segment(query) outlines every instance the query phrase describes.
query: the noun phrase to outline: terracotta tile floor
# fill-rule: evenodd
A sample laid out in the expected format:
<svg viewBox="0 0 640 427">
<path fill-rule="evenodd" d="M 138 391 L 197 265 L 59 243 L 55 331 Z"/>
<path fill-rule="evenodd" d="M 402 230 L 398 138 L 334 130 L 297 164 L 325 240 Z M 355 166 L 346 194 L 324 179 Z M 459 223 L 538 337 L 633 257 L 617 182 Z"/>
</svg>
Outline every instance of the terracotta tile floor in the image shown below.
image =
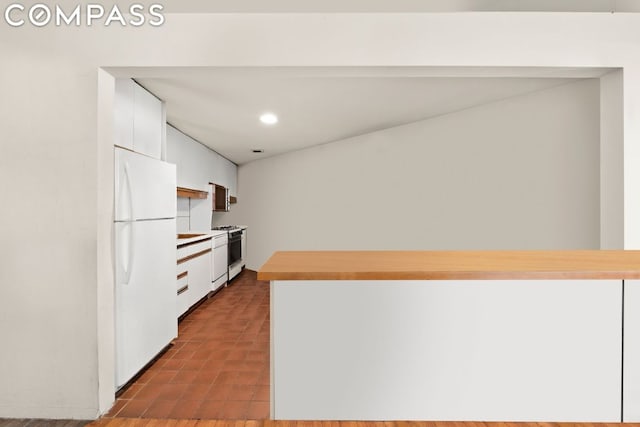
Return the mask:
<svg viewBox="0 0 640 427">
<path fill-rule="evenodd" d="M 119 397 L 107 417 L 125 417 L 191 419 L 267 419 L 269 415 L 269 282 L 257 281 L 255 272 L 245 270 L 231 284 L 203 303 L 180 323 L 178 335 L 174 345 Z"/>
</svg>

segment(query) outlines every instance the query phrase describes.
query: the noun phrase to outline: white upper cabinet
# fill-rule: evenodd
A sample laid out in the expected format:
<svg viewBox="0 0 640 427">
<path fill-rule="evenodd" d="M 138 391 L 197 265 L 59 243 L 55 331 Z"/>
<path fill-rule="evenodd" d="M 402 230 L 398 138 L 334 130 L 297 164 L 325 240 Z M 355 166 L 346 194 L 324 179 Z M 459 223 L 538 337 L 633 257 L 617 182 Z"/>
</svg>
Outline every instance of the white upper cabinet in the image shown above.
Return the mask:
<svg viewBox="0 0 640 427">
<path fill-rule="evenodd" d="M 131 79 L 116 79 L 115 86 L 114 113 L 115 139 L 114 144 L 127 149 L 134 150 L 133 141 L 134 107 L 134 87 L 137 86 Z"/>
<path fill-rule="evenodd" d="M 171 126 L 167 126 L 167 161 L 177 164 L 177 178 L 178 186 L 208 191 L 210 188 L 209 183 L 214 183 L 229 189 L 230 195 L 236 196 L 237 178 L 237 166 L 232 162 Z"/>
<path fill-rule="evenodd" d="M 237 184 L 237 166 L 232 162 L 222 157 L 222 162 L 223 178 L 221 184 L 229 189 L 229 193 L 234 196 L 237 196 L 236 188 Z"/>
<path fill-rule="evenodd" d="M 130 79 L 116 79 L 114 104 L 115 144 L 154 158 L 161 159 L 165 127 L 163 108 L 162 102 L 150 93 Z"/>
<path fill-rule="evenodd" d="M 159 159 L 161 158 L 162 151 L 163 129 L 163 121 L 162 102 L 139 85 L 134 84 L 134 115 L 133 132 L 134 150 L 140 153 Z"/>
</svg>

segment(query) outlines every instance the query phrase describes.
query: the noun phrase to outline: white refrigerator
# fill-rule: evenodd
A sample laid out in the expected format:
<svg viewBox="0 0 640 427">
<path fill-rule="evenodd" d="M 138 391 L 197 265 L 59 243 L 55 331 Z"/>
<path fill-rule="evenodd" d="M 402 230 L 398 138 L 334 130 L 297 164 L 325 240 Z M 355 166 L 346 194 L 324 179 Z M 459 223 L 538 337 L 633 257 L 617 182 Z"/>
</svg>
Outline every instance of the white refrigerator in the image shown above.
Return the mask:
<svg viewBox="0 0 640 427">
<path fill-rule="evenodd" d="M 115 312 L 116 389 L 123 386 L 177 336 L 176 294 L 176 169 L 174 165 L 143 155 L 115 147 Z"/>
</svg>

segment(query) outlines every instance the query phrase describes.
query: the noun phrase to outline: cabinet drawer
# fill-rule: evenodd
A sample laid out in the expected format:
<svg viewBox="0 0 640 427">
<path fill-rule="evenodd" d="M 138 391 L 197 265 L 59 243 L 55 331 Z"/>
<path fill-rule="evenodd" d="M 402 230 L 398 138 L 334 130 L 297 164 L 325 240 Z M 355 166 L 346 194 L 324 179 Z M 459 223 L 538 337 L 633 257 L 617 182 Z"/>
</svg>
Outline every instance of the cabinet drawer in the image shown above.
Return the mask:
<svg viewBox="0 0 640 427">
<path fill-rule="evenodd" d="M 182 315 L 187 312 L 191 305 L 191 297 L 192 297 L 191 293 L 187 288 L 187 290 L 178 295 L 176 301 L 176 317 L 180 317 Z"/>
<path fill-rule="evenodd" d="M 184 245 L 177 248 L 177 263 L 181 264 L 197 256 L 203 256 L 210 252 L 212 247 L 212 241 L 209 237 L 209 239 L 202 241 L 195 242 Z"/>
<path fill-rule="evenodd" d="M 176 289 L 179 295 L 188 290 L 188 279 L 189 281 L 188 272 L 186 271 L 181 273 L 177 275 Z"/>
<path fill-rule="evenodd" d="M 188 266 L 186 263 L 182 263 L 182 264 L 177 265 L 176 272 L 177 270 L 177 276 L 180 276 L 185 273 L 188 272 Z M 178 279 L 181 277 L 177 277 Z"/>
</svg>

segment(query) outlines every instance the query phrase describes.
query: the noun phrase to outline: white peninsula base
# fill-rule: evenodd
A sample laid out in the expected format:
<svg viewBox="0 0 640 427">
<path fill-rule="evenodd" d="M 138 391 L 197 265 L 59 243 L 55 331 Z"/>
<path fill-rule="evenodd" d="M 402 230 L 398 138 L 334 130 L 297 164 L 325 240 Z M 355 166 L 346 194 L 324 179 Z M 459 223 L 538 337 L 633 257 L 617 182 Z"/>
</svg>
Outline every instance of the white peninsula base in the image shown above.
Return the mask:
<svg viewBox="0 0 640 427">
<path fill-rule="evenodd" d="M 272 371 L 271 414 L 273 419 L 317 420 L 419 420 L 620 422 L 622 415 L 622 367 L 623 280 L 273 280 L 271 284 Z M 631 392 L 640 393 L 636 373 L 627 374 Z"/>
</svg>

